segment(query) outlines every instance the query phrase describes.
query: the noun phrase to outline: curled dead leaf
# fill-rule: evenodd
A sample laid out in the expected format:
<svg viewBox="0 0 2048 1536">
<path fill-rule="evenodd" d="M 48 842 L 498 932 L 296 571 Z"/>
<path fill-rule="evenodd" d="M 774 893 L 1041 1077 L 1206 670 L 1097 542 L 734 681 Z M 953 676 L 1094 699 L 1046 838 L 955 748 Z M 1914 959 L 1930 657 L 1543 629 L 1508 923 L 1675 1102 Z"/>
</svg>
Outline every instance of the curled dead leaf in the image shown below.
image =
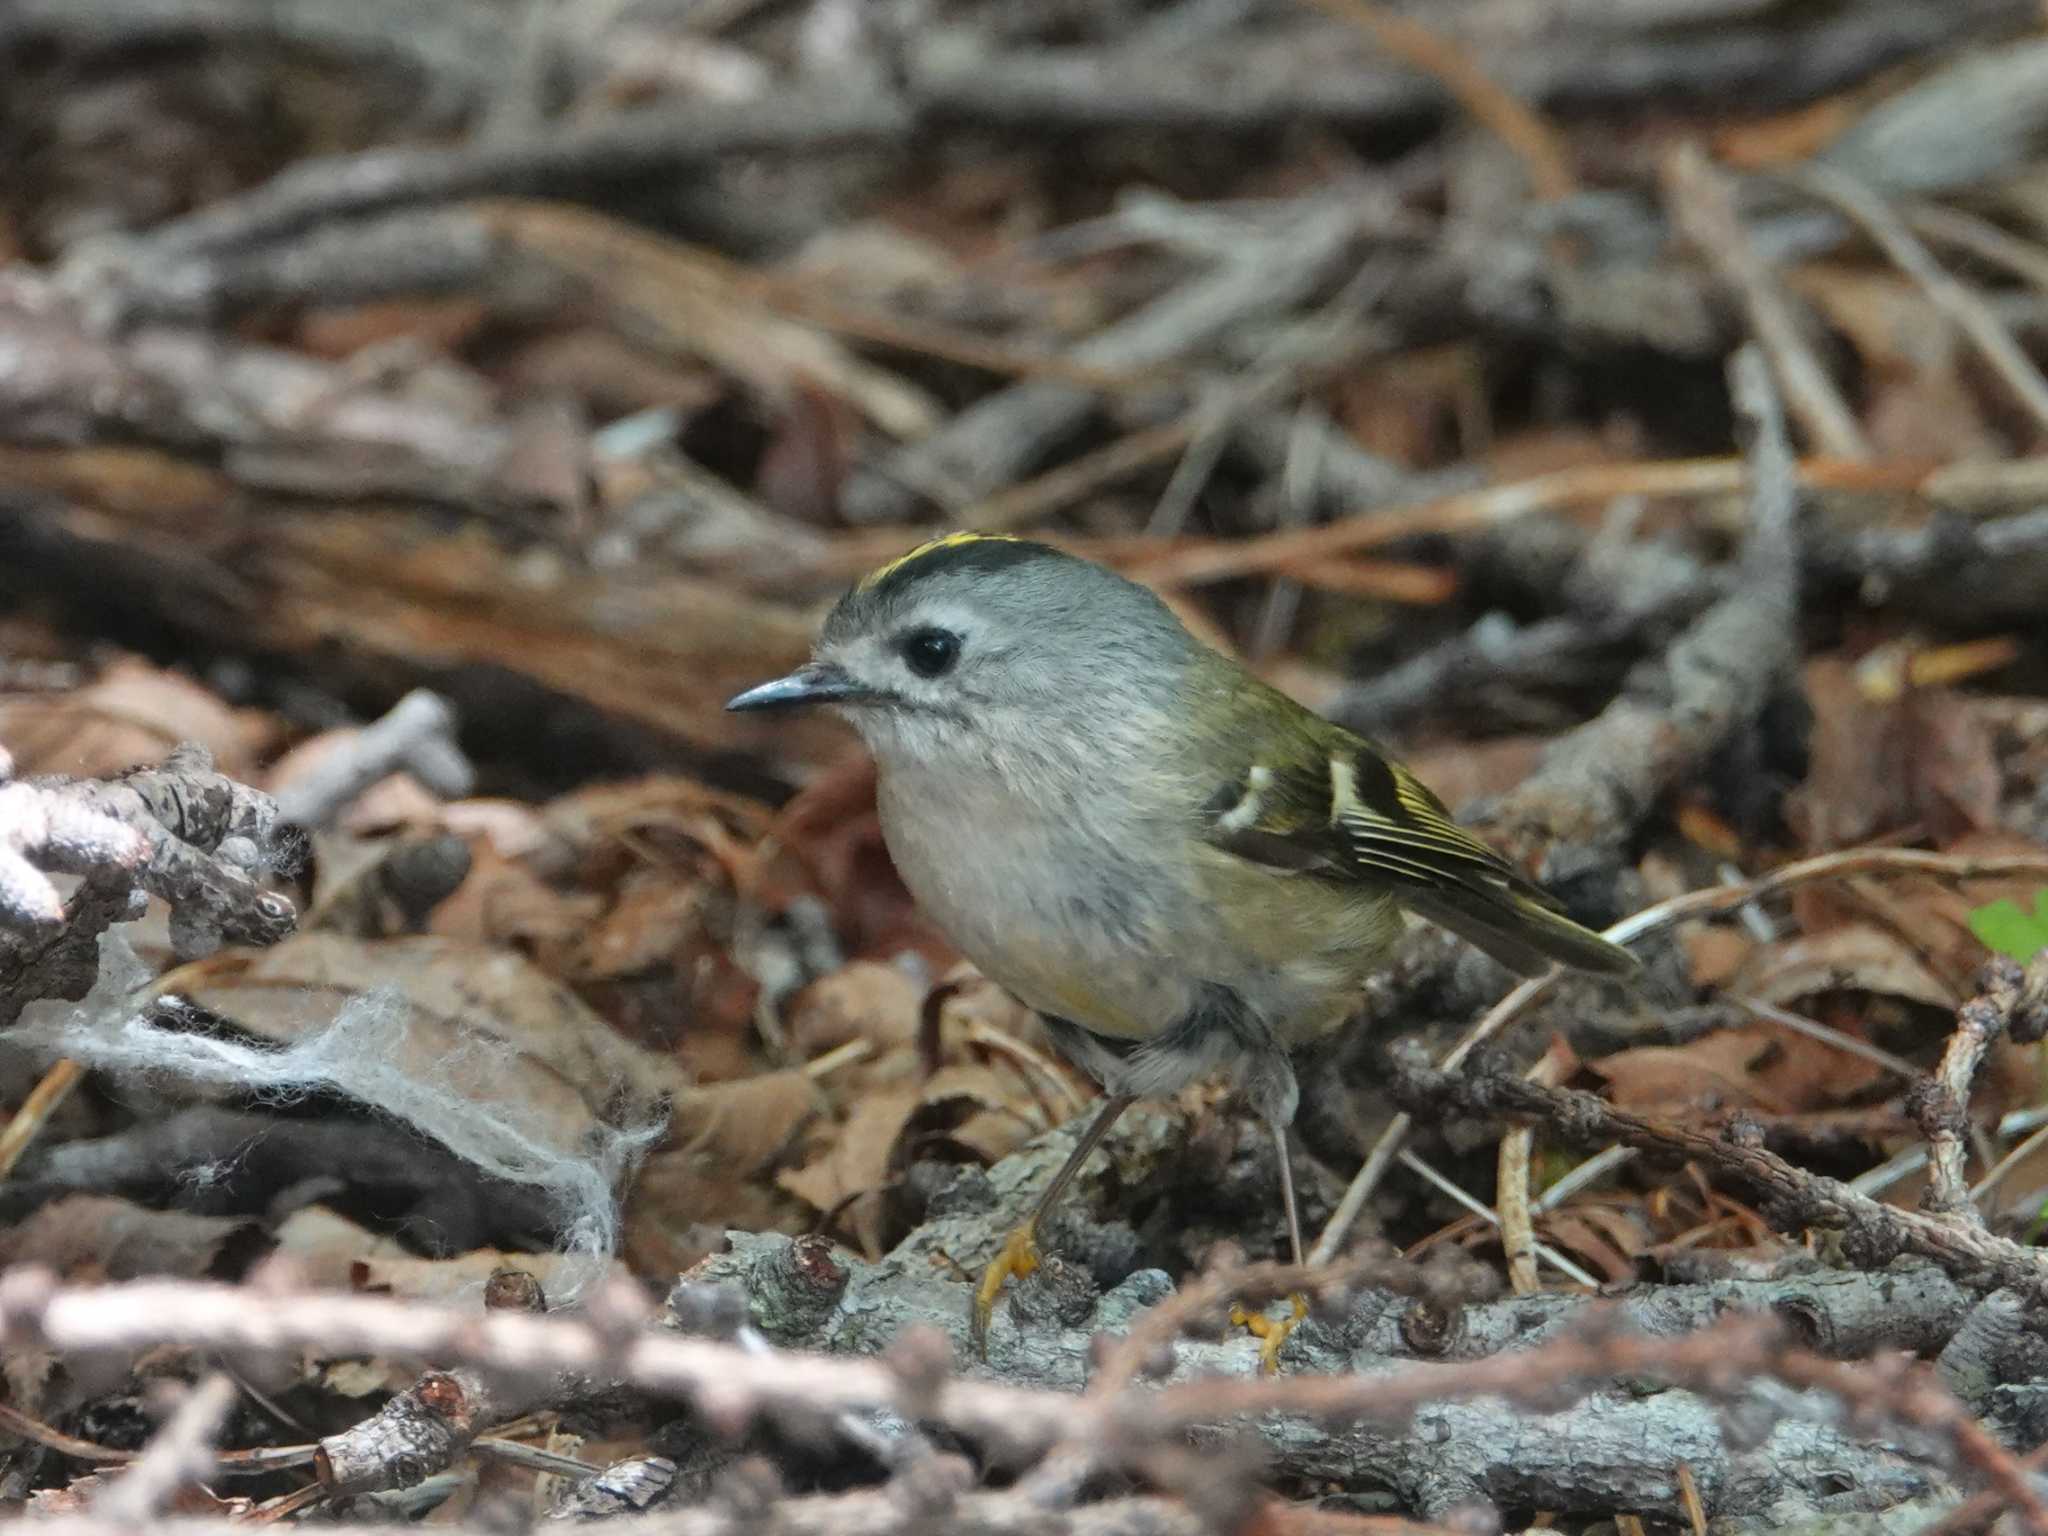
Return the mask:
<svg viewBox="0 0 2048 1536">
<path fill-rule="evenodd" d="M 777 1183 L 821 1212 L 833 1212 L 853 1198 L 882 1187 L 890 1179 L 892 1155 L 906 1122 L 922 1100 L 922 1090 L 914 1085 L 870 1092 L 858 1103 L 824 1154 L 797 1170 L 780 1174 Z"/>
<path fill-rule="evenodd" d="M 395 1071 L 444 1085 L 452 1093 L 517 1117 L 521 1132 L 563 1154 L 584 1156 L 593 1135 L 607 1127 L 643 1122 L 680 1083 L 673 1063 L 622 1038 L 574 994 L 516 954 L 427 937 L 364 941 L 317 932 L 301 933 L 265 951 L 226 951 L 172 971 L 157 983 L 158 994 L 176 994 L 260 1038 L 286 1045 L 330 1025 L 346 1004 L 383 1008 L 367 994 L 388 994 L 404 1028 L 388 1032 Z"/>
<path fill-rule="evenodd" d="M 1681 1105 L 1707 1111 L 1752 1109 L 1773 1114 L 1801 1114 L 1855 1102 L 1891 1076 L 1881 1065 L 1829 1043 L 1768 1022 L 1714 1033 L 1680 1046 L 1631 1048 L 1587 1064 L 1606 1081 L 1612 1101 L 1629 1108 L 1666 1110 Z"/>
<path fill-rule="evenodd" d="M 644 973 L 672 963 L 692 942 L 703 938 L 707 920 L 705 892 L 700 885 L 669 872 L 637 871 L 623 880 L 608 911 L 583 927 L 575 942 L 561 956 L 562 973 L 576 980 L 611 980 Z"/>
<path fill-rule="evenodd" d="M 368 1231 L 323 1206 L 308 1206 L 293 1213 L 275 1232 L 276 1255 L 290 1261 L 307 1286 L 381 1293 L 408 1300 L 477 1302 L 494 1272 L 510 1266 L 532 1275 L 546 1295 L 560 1296 L 571 1287 L 571 1267 L 586 1262 L 557 1253 L 508 1253 L 488 1248 L 440 1259 L 423 1258 L 396 1240 Z M 609 1267 L 614 1277 L 625 1275 L 625 1266 L 615 1261 Z"/>
<path fill-rule="evenodd" d="M 182 742 L 196 741 L 213 753 L 218 770 L 232 777 L 247 778 L 264 734 L 251 716 L 234 710 L 193 680 L 135 658 L 122 658 L 107 666 L 93 682 L 67 693 L 0 696 L 0 732 L 20 774 L 54 772 L 84 777 L 110 776 L 157 761 Z"/>
<path fill-rule="evenodd" d="M 634 1272 L 660 1281 L 714 1250 L 724 1230 L 799 1230 L 800 1207 L 774 1184 L 772 1175 L 780 1165 L 797 1157 L 825 1107 L 816 1084 L 801 1070 L 770 1073 L 687 1089 L 676 1098 L 670 1144 L 645 1159 L 634 1180 L 624 1210 L 624 1251 Z"/>
<path fill-rule="evenodd" d="M 154 1276 L 197 1278 L 222 1274 L 222 1266 L 235 1267 L 230 1255 L 252 1256 L 257 1226 L 245 1218 L 205 1216 L 174 1210 L 153 1209 L 108 1196 L 78 1194 L 51 1201 L 11 1227 L 0 1228 L 0 1268 L 33 1264 L 50 1269 L 69 1282 L 119 1281 Z"/>
<path fill-rule="evenodd" d="M 687 1089 L 676 1097 L 673 1116 L 674 1150 L 707 1159 L 738 1177 L 752 1176 L 764 1170 L 791 1146 L 800 1130 L 822 1111 L 823 1103 L 816 1084 L 801 1070 L 789 1070 Z"/>
<path fill-rule="evenodd" d="M 1953 986 L 1935 973 L 1897 936 L 1871 924 L 1849 923 L 1756 949 L 1737 972 L 1732 988 L 1741 994 L 1781 1005 L 1829 991 L 1855 990 L 1901 997 L 1943 1010 L 1952 1009 L 1962 1000 Z"/>
<path fill-rule="evenodd" d="M 898 966 L 872 961 L 854 961 L 811 983 L 792 1003 L 786 1025 L 792 1050 L 805 1060 L 857 1039 L 870 1040 L 880 1051 L 915 1043 L 926 989 Z"/>
</svg>

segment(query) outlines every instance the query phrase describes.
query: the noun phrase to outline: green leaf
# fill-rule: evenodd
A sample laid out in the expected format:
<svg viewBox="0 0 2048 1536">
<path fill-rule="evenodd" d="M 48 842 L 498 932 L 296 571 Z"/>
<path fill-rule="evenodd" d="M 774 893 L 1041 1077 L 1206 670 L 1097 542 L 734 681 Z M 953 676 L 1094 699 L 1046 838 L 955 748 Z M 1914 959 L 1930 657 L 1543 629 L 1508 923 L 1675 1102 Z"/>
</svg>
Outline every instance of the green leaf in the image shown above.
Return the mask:
<svg viewBox="0 0 2048 1536">
<path fill-rule="evenodd" d="M 1973 933 L 1988 948 L 2022 963 L 2028 962 L 2037 954 L 2048 949 L 2048 888 L 2037 892 L 2033 912 L 2029 913 L 2009 899 L 2000 899 L 1972 911 L 1969 915 L 1969 925 Z"/>
</svg>

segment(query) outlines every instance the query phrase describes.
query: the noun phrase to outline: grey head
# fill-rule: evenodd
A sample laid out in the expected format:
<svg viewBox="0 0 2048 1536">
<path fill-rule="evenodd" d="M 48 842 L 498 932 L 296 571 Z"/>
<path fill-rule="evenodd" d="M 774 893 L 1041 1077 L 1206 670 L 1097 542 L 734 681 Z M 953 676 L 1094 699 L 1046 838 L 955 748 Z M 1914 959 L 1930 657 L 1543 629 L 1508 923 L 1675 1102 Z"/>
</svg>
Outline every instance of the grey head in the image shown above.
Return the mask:
<svg viewBox="0 0 2048 1536">
<path fill-rule="evenodd" d="M 1011 760 L 1113 752 L 1119 739 L 1158 730 L 1198 644 L 1153 593 L 1105 568 L 1040 543 L 1007 537 L 957 534 L 933 541 L 872 573 L 840 599 L 823 626 L 811 661 L 790 675 L 742 693 L 726 707 L 741 710 L 827 704 L 849 718 L 886 770 L 894 762 L 972 756 L 984 769 Z"/>
</svg>

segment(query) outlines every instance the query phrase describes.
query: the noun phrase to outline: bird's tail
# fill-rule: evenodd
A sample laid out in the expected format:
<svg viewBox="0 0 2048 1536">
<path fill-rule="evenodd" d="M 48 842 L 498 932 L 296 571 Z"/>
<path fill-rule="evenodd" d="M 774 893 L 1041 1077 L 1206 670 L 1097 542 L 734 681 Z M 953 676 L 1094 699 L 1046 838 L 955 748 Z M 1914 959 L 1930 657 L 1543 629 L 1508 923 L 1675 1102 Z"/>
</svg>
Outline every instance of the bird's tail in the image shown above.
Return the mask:
<svg viewBox="0 0 2048 1536">
<path fill-rule="evenodd" d="M 1451 887 L 1403 897 L 1406 904 L 1419 915 L 1454 932 L 1520 975 L 1535 975 L 1555 962 L 1580 971 L 1616 977 L 1632 976 L 1640 970 L 1640 962 L 1629 951 L 1568 918 L 1537 888 L 1497 892 Z"/>
</svg>

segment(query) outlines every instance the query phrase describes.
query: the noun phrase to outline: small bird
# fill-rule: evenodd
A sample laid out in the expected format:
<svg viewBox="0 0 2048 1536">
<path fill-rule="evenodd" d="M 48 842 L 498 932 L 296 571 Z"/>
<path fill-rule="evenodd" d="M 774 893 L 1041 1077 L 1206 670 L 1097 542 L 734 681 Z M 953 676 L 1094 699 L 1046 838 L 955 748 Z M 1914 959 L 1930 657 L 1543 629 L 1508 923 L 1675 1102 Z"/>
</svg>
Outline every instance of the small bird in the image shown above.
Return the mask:
<svg viewBox="0 0 2048 1536">
<path fill-rule="evenodd" d="M 1615 976 L 1636 970 L 1632 955 L 1563 916 L 1556 901 L 1455 823 L 1438 797 L 1370 742 L 1315 715 L 1192 635 L 1151 591 L 1103 567 L 1033 540 L 958 532 L 926 543 L 863 578 L 830 612 L 808 664 L 732 698 L 730 711 L 829 705 L 851 722 L 876 760 L 881 827 L 894 863 L 917 901 L 976 967 L 1040 1015 L 1058 1049 L 1102 1084 L 1105 1102 L 1067 1161 L 982 1279 L 971 1328 L 978 1354 L 1005 1278 L 1037 1266 L 1036 1232 L 1056 1200 L 1126 1107 L 1228 1066 L 1274 1141 L 1293 1259 L 1303 1248 L 1286 1141 L 1299 1096 L 1288 1053 L 1341 1027 L 1413 912 L 1461 935 L 1516 972 L 1534 973 L 1553 963 Z"/>
</svg>

